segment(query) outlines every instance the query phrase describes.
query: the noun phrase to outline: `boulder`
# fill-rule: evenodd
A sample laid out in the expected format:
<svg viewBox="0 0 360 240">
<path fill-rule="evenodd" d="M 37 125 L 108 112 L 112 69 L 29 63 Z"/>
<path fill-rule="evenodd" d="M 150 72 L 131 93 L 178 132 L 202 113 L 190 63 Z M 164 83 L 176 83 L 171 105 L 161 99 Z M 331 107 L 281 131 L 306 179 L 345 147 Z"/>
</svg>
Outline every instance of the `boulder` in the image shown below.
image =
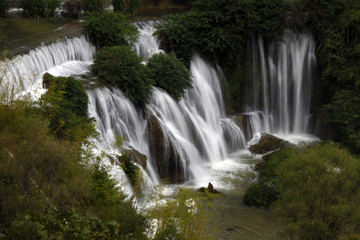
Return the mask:
<svg viewBox="0 0 360 240">
<path fill-rule="evenodd" d="M 198 192 L 204 193 L 206 192 L 214 194 L 221 194 L 221 192 L 217 191 L 219 190 L 214 189 L 213 185 L 210 183 L 209 183 L 207 188 L 203 187 L 202 187 L 198 189 Z"/>
<path fill-rule="evenodd" d="M 135 149 L 131 147 L 132 148 L 127 149 L 123 149 L 123 152 L 124 154 L 129 156 L 131 161 L 135 162 L 142 166 L 145 170 L 146 169 L 147 163 L 147 159 L 146 155 L 145 155 L 141 153 Z M 118 157 L 121 159 L 121 156 Z"/>
<path fill-rule="evenodd" d="M 262 134 L 260 141 L 256 144 L 250 146 L 249 151 L 252 153 L 259 154 L 263 154 L 274 151 L 284 148 L 290 147 L 292 144 L 289 143 L 289 142 L 269 134 Z"/>
<path fill-rule="evenodd" d="M 179 155 L 169 137 L 165 135 L 162 129 L 160 124 L 157 119 L 155 115 L 150 115 L 148 119 L 147 128 L 147 135 L 149 142 L 149 149 L 151 156 L 154 161 L 159 174 L 160 178 L 168 180 L 172 183 L 182 183 L 185 179 L 185 174 L 184 167 L 182 163 Z"/>
</svg>

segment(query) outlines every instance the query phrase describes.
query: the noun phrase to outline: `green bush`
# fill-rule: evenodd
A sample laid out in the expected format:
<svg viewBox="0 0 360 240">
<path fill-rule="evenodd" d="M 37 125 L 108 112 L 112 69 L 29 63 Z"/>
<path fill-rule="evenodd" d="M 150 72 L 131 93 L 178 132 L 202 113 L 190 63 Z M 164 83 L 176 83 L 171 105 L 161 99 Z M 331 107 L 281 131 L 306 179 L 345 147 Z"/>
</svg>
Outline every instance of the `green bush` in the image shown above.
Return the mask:
<svg viewBox="0 0 360 240">
<path fill-rule="evenodd" d="M 60 6 L 60 4 L 59 0 L 20 0 L 20 4 L 23 9 L 23 13 L 25 16 L 32 17 L 40 17 L 55 16 L 55 12 L 56 8 Z"/>
<path fill-rule="evenodd" d="M 84 11 L 95 12 L 101 11 L 104 10 L 104 5 L 105 7 L 106 0 L 82 0 L 82 4 Z"/>
<path fill-rule="evenodd" d="M 261 163 L 259 171 L 259 178 L 257 182 L 252 184 L 246 191 L 244 198 L 244 202 L 246 205 L 259 207 L 263 208 L 267 208 L 278 199 L 279 193 L 276 189 L 277 174 L 277 170 L 280 164 L 284 161 L 294 157 L 296 153 L 295 149 L 284 149 L 272 154 L 268 159 Z"/>
<path fill-rule="evenodd" d="M 114 12 L 120 12 L 124 10 L 125 9 L 125 5 L 124 0 L 112 0 L 112 4 L 114 9 Z"/>
<path fill-rule="evenodd" d="M 0 17 L 1 17 L 5 16 L 8 10 L 9 6 L 6 0 L 0 0 Z"/>
<path fill-rule="evenodd" d="M 276 191 L 274 179 L 265 179 L 267 180 L 262 179 L 257 182 L 252 184 L 247 190 L 244 196 L 244 204 L 251 206 L 254 206 L 264 208 L 268 208 L 271 204 L 277 200 L 279 195 L 277 191 Z"/>
<path fill-rule="evenodd" d="M 102 50 L 98 51 L 94 58 L 94 63 L 91 67 L 92 70 L 99 78 L 113 86 L 118 88 L 123 92 L 125 96 L 141 107 L 147 103 L 151 92 L 151 86 L 152 82 L 148 75 L 147 69 L 141 62 L 141 58 L 132 50 L 130 46 L 116 46 L 112 47 L 104 47 Z"/>
<path fill-rule="evenodd" d="M 275 1 L 267 0 L 260 1 L 236 0 L 200 0 L 195 2 L 191 11 L 183 15 L 177 15 L 168 17 L 158 28 L 157 34 L 172 46 L 178 58 L 189 60 L 194 52 L 198 52 L 207 59 L 216 62 L 223 57 L 229 55 L 236 56 L 244 50 L 248 35 L 254 32 L 264 36 L 265 40 L 278 40 L 283 34 L 283 26 L 284 10 L 282 6 L 282 0 Z"/>
<path fill-rule="evenodd" d="M 128 22 L 123 14 L 119 13 L 107 12 L 103 11 L 103 12 L 88 13 L 85 17 L 84 25 L 86 32 L 94 44 L 99 47 L 129 44 L 136 40 L 137 36 L 137 28 L 133 25 Z"/>
<path fill-rule="evenodd" d="M 192 83 L 190 71 L 186 67 L 184 63 L 178 59 L 175 58 L 173 54 L 169 55 L 163 54 L 157 54 L 149 58 L 147 66 L 149 69 L 150 78 L 151 77 L 155 83 L 154 85 L 158 87 L 162 88 L 168 92 L 177 102 L 182 98 L 186 88 L 192 87 Z"/>
<path fill-rule="evenodd" d="M 124 234 L 120 229 L 122 224 L 113 220 L 109 221 L 103 221 L 95 215 L 89 214 L 83 214 L 75 211 L 63 213 L 50 208 L 45 214 L 27 214 L 23 219 L 13 222 L 11 226 L 7 228 L 3 238 L 1 239 L 27 239 L 31 240 L 40 239 L 74 239 L 75 235 L 77 240 L 100 239 L 104 240 L 123 239 L 136 240 L 132 233 Z"/>
<path fill-rule="evenodd" d="M 292 158 L 282 162 L 279 167 L 277 173 L 277 188 L 280 192 L 280 198 L 276 204 L 277 213 L 281 216 L 285 226 L 283 235 L 298 239 L 337 239 L 342 235 L 353 234 L 360 222 L 359 203 L 360 205 L 360 159 L 354 157 L 347 151 L 330 142 L 308 147 L 307 150 L 298 154 Z"/>
<path fill-rule="evenodd" d="M 80 144 L 87 137 L 95 133 L 93 126 L 92 120 L 88 118 L 87 113 L 88 105 L 88 97 L 81 83 L 73 78 L 71 77 L 55 77 L 47 73 L 43 77 L 43 84 L 48 88 L 48 92 L 42 97 L 41 104 L 43 107 L 43 114 L 49 119 L 50 123 L 49 127 L 53 133 L 60 138 L 70 139 L 75 140 L 75 137 L 80 137 L 78 140 Z"/>
</svg>

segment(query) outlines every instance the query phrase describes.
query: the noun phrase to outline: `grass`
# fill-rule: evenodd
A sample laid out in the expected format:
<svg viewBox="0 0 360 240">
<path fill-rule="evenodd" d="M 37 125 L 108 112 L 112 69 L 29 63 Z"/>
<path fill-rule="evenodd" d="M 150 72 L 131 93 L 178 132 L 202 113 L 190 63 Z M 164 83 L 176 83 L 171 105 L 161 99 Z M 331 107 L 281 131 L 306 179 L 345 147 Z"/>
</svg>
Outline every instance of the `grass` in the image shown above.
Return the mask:
<svg viewBox="0 0 360 240">
<path fill-rule="evenodd" d="M 44 32 L 55 29 L 60 27 L 68 21 L 63 18 L 34 18 L 12 17 L 1 18 L 0 24 L 0 28 L 4 29 L 8 42 L 29 36 Z"/>
</svg>

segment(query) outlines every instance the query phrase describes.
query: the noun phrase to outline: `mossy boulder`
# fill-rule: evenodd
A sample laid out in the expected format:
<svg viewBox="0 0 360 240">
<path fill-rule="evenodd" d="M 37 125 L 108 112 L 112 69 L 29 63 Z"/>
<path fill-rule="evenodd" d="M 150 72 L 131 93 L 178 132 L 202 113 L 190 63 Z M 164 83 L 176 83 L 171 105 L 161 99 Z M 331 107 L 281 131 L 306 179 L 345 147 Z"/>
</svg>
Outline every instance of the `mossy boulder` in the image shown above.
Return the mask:
<svg viewBox="0 0 360 240">
<path fill-rule="evenodd" d="M 207 191 L 207 193 L 216 194 L 221 194 L 221 192 L 217 191 L 219 190 L 214 189 L 213 185 L 209 182 L 208 186 L 207 188 L 203 187 L 199 188 L 198 191 L 198 192 L 202 193 L 206 193 Z"/>
<path fill-rule="evenodd" d="M 256 144 L 250 146 L 249 151 L 252 153 L 259 154 L 263 154 L 281 149 L 289 147 L 292 145 L 289 142 L 269 134 L 262 134 L 260 141 Z"/>
</svg>

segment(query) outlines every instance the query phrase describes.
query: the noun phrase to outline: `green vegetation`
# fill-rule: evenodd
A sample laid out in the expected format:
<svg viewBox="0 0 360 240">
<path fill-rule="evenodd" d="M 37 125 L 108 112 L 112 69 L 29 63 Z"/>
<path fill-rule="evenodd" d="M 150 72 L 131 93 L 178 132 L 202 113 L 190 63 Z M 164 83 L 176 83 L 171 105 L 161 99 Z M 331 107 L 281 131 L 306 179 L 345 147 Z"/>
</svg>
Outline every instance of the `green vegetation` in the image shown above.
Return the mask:
<svg viewBox="0 0 360 240">
<path fill-rule="evenodd" d="M 157 34 L 163 41 L 166 46 L 175 52 L 177 57 L 184 60 L 189 61 L 194 53 L 198 53 L 211 62 L 220 64 L 227 78 L 229 94 L 227 97 L 227 101 L 232 108 L 236 110 L 241 106 L 241 102 L 242 88 L 244 84 L 246 51 L 245 50 L 247 38 L 254 33 L 262 35 L 266 41 L 278 40 L 282 38 L 285 13 L 282 0 L 273 1 L 269 0 L 258 1 L 252 0 L 200 0 L 195 2 L 192 10 L 182 15 L 176 15 L 170 16 L 163 22 L 159 24 Z"/>
<path fill-rule="evenodd" d="M 137 28 L 133 25 L 128 22 L 123 14 L 103 11 L 99 12 L 87 13 L 85 17 L 84 27 L 90 39 L 95 45 L 99 47 L 121 45 L 130 44 L 137 39 Z"/>
<path fill-rule="evenodd" d="M 94 58 L 94 63 L 91 68 L 94 73 L 101 79 L 115 87 L 119 88 L 124 94 L 136 104 L 142 107 L 147 103 L 151 92 L 151 87 L 152 81 L 148 76 L 147 69 L 141 62 L 141 58 L 132 50 L 130 46 L 116 46 L 112 47 L 104 47 L 102 50 L 98 51 Z"/>
<path fill-rule="evenodd" d="M 49 127 L 52 133 L 58 137 L 64 139 L 70 139 L 79 143 L 80 145 L 84 141 L 86 137 L 95 133 L 94 127 L 91 119 L 88 118 L 87 111 L 88 97 L 81 83 L 73 78 L 71 77 L 54 77 L 46 72 L 43 78 L 44 85 L 48 88 L 48 92 L 41 98 L 41 105 L 43 108 L 43 115 L 49 119 Z"/>
<path fill-rule="evenodd" d="M 60 1 L 58 0 L 20 0 L 20 4 L 23 9 L 23 14 L 28 17 L 42 17 L 55 16 L 55 12 L 56 8 L 60 6 Z"/>
<path fill-rule="evenodd" d="M 277 176 L 276 172 L 278 167 L 284 160 L 292 158 L 296 155 L 296 151 L 293 149 L 283 149 L 270 155 L 269 159 L 265 160 L 260 166 L 259 173 L 259 178 L 257 182 L 252 184 L 247 190 L 244 197 L 244 202 L 246 205 L 259 207 L 263 208 L 267 208 L 278 199 L 279 193 L 276 188 Z"/>
<path fill-rule="evenodd" d="M 124 201 L 124 196 L 116 186 L 117 182 L 111 179 L 106 169 L 97 163 L 91 164 L 92 156 L 83 152 L 78 141 L 90 135 L 84 135 L 85 130 L 71 131 L 73 126 L 66 121 L 74 121 L 66 115 L 64 108 L 72 113 L 72 117 L 86 114 L 86 109 L 79 109 L 79 105 L 83 107 L 88 103 L 84 100 L 83 89 L 71 78 L 55 78 L 46 74 L 45 83 L 49 89 L 42 102 L 34 107 L 32 102 L 17 101 L 13 100 L 6 105 L 0 105 L 0 192 L 0 235 L 2 239 L 64 239 L 75 236 L 79 239 L 114 239 L 114 237 L 121 239 L 146 239 L 143 233 L 146 225 L 146 219 L 137 213 L 130 202 Z M 60 135 L 51 128 L 54 115 L 61 118 L 64 126 L 72 126 L 67 129 L 73 133 L 70 137 Z M 83 124 L 76 127 L 76 129 L 84 128 Z M 55 115 L 49 114 L 55 112 Z"/>
<path fill-rule="evenodd" d="M 320 86 L 323 92 L 322 103 L 327 105 L 324 108 L 327 117 L 326 122 L 334 124 L 336 130 L 334 140 L 341 142 L 344 146 L 348 147 L 353 153 L 360 154 L 360 127 L 359 122 L 360 110 L 358 106 L 359 102 L 360 84 L 360 72 L 359 68 L 360 58 L 360 2 L 348 0 L 341 4 L 341 12 L 334 16 L 335 21 L 323 23 L 326 27 L 318 39 L 319 47 L 318 51 L 321 75 L 321 79 Z"/>
<path fill-rule="evenodd" d="M 9 6 L 6 0 L 0 0 L 0 17 L 4 17 L 6 14 L 9 7 Z"/>
<path fill-rule="evenodd" d="M 120 159 L 122 169 L 123 169 L 129 180 L 132 186 L 136 186 L 136 185 L 138 181 L 140 172 L 138 171 L 140 170 L 132 161 L 128 154 L 123 153 L 123 154 Z"/>
<path fill-rule="evenodd" d="M 152 218 L 157 219 L 157 227 L 154 235 L 154 239 L 159 240 L 173 239 L 180 240 L 199 240 L 210 239 L 211 235 L 217 230 L 213 228 L 213 232 L 208 230 L 206 227 L 210 220 L 210 214 L 211 206 L 209 200 L 214 199 L 214 195 L 207 193 L 205 195 L 197 193 L 192 190 L 179 188 L 177 191 L 174 199 L 167 199 L 165 203 L 159 203 L 156 208 L 154 208 L 149 217 Z"/>
<path fill-rule="evenodd" d="M 277 181 L 277 187 L 281 194 L 280 198 L 276 204 L 276 209 L 282 218 L 285 224 L 284 236 L 290 237 L 290 239 L 337 239 L 341 236 L 346 236 L 356 233 L 359 222 L 360 187 L 360 159 L 354 157 L 346 150 L 340 148 L 332 142 L 310 147 L 305 151 L 298 154 L 292 158 L 286 160 L 281 163 L 277 171 L 278 176 Z"/>
<path fill-rule="evenodd" d="M 148 61 L 147 67 L 149 68 L 149 73 L 150 77 L 154 80 L 156 86 L 162 88 L 168 92 L 177 102 L 182 98 L 186 88 L 192 87 L 192 82 L 190 72 L 186 67 L 184 63 L 178 59 L 175 58 L 174 55 L 156 54 L 151 57 Z"/>
<path fill-rule="evenodd" d="M 260 34 L 267 40 L 279 39 L 283 33 L 282 18 L 283 14 L 282 1 L 270 1 L 220 0 L 200 0 L 195 2 L 192 10 L 183 15 L 176 15 L 168 17 L 165 22 L 160 24 L 157 34 L 162 38 L 171 43 L 176 54 L 180 58 L 189 60 L 195 52 L 199 52 L 203 56 L 209 60 L 217 62 L 224 56 L 228 54 L 236 56 L 245 46 L 247 36 L 253 32 Z M 266 25 L 262 25 L 263 21 Z"/>
</svg>

